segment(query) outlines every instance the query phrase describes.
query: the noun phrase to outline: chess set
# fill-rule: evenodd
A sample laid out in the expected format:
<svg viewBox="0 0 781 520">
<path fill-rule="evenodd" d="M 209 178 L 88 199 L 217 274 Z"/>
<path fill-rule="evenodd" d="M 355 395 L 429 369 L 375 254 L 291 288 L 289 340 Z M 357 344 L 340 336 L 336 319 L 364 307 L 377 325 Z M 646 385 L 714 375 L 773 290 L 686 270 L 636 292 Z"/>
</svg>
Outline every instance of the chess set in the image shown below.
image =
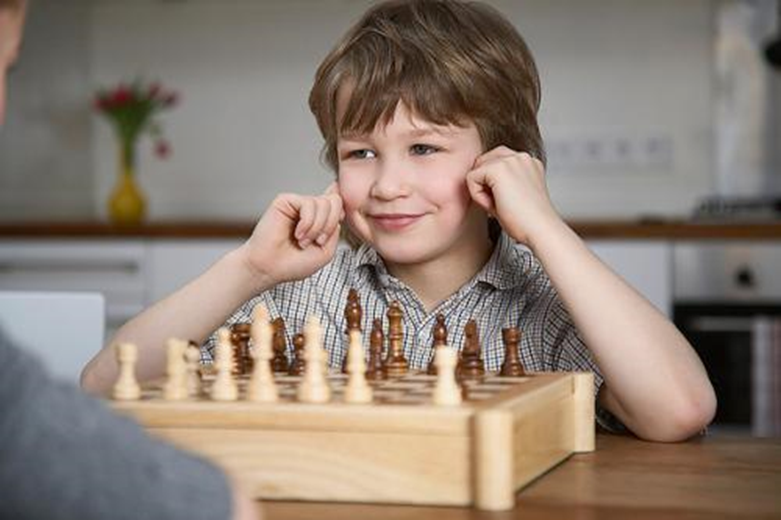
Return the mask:
<svg viewBox="0 0 781 520">
<path fill-rule="evenodd" d="M 127 343 L 116 346 L 121 373 L 114 388 L 112 406 L 140 422 L 152 433 L 209 458 L 239 480 L 257 498 L 268 499 L 471 506 L 487 510 L 513 509 L 517 491 L 574 453 L 594 451 L 594 402 L 592 373 L 525 373 L 517 357 L 519 332 L 513 328 L 502 331 L 507 353 L 501 373 L 488 373 L 482 368 L 476 324 L 470 320 L 462 353 L 447 345 L 447 332 L 440 316 L 434 331 L 435 357 L 427 371 L 411 371 L 402 353 L 401 307 L 393 303 L 388 312 L 389 329 L 386 342 L 380 320 L 373 322 L 368 357 L 364 353 L 357 296 L 352 290 L 346 307 L 348 352 L 343 367 L 327 371 L 319 321 L 311 317 L 303 333 L 294 336 L 295 356 L 290 363 L 284 356 L 283 324 L 270 322 L 265 308 L 257 306 L 252 323 L 219 330 L 214 366 L 200 366 L 198 348 L 180 340 L 169 340 L 166 380 L 139 385 L 134 379 L 135 347 Z"/>
</svg>

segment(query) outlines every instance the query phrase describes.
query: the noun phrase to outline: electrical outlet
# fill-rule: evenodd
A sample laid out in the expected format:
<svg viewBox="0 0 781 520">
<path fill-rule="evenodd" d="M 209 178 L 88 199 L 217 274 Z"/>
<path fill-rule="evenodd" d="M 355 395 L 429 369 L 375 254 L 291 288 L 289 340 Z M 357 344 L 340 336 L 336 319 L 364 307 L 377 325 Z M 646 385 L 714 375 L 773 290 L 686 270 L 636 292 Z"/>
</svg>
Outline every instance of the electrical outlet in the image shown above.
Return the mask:
<svg viewBox="0 0 781 520">
<path fill-rule="evenodd" d="M 674 144 L 672 138 L 665 134 L 650 134 L 643 135 L 600 135 L 594 134 L 570 137 L 556 136 L 545 139 L 548 153 L 549 169 L 556 171 L 596 171 L 610 173 L 630 173 L 636 171 L 671 171 L 674 161 Z"/>
</svg>

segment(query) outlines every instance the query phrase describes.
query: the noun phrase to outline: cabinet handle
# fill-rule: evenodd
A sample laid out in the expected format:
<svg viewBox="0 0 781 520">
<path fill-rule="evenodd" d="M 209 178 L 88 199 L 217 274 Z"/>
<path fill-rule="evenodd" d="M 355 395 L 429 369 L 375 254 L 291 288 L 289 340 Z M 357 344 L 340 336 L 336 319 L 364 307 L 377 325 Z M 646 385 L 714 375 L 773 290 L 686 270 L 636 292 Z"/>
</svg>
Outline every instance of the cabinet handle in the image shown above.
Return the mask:
<svg viewBox="0 0 781 520">
<path fill-rule="evenodd" d="M 79 272 L 112 271 L 110 272 L 122 271 L 130 273 L 135 273 L 140 271 L 140 266 L 137 262 L 117 260 L 115 261 L 109 260 L 105 261 L 97 260 L 59 260 L 17 259 L 12 261 L 0 261 L 0 272 L 4 273 L 17 272 L 28 272 L 32 273 L 51 272 Z"/>
</svg>

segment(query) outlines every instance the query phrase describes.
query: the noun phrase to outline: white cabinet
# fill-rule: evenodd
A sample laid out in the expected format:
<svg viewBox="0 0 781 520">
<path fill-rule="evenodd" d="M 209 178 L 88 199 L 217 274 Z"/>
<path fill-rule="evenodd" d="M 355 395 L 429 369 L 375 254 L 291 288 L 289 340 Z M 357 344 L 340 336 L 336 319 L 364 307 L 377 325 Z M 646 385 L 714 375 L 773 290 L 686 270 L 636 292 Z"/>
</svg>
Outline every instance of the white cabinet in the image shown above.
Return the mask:
<svg viewBox="0 0 781 520">
<path fill-rule="evenodd" d="M 178 289 L 205 271 L 216 261 L 228 252 L 238 247 L 243 242 L 239 240 L 163 240 L 151 241 L 148 247 L 149 272 L 148 297 L 150 303 L 155 302 Z"/>
<path fill-rule="evenodd" d="M 147 284 L 148 272 L 146 243 L 142 240 L 42 240 L 0 240 L 0 290 L 49 291 L 86 291 L 103 293 L 106 301 L 107 320 L 109 327 L 120 324 L 142 310 L 148 301 L 148 289 Z"/>
<path fill-rule="evenodd" d="M 663 313 L 670 318 L 672 312 L 672 291 L 673 285 L 672 262 L 673 246 L 671 242 L 660 240 L 592 240 L 588 242 L 589 248 L 626 281 L 642 294 Z"/>
</svg>

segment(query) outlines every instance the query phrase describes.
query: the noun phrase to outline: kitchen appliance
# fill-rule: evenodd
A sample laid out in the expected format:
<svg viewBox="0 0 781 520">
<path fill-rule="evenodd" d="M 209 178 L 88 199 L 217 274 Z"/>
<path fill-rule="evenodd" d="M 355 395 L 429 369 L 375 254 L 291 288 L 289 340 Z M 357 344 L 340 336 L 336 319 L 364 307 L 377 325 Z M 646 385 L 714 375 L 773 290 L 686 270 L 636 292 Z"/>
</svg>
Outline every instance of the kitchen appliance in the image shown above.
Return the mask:
<svg viewBox="0 0 781 520">
<path fill-rule="evenodd" d="M 705 365 L 717 394 L 718 408 L 712 431 L 741 433 L 759 436 L 781 436 L 781 244 L 769 242 L 715 241 L 678 243 L 674 249 L 673 320 L 694 347 Z"/>
</svg>

